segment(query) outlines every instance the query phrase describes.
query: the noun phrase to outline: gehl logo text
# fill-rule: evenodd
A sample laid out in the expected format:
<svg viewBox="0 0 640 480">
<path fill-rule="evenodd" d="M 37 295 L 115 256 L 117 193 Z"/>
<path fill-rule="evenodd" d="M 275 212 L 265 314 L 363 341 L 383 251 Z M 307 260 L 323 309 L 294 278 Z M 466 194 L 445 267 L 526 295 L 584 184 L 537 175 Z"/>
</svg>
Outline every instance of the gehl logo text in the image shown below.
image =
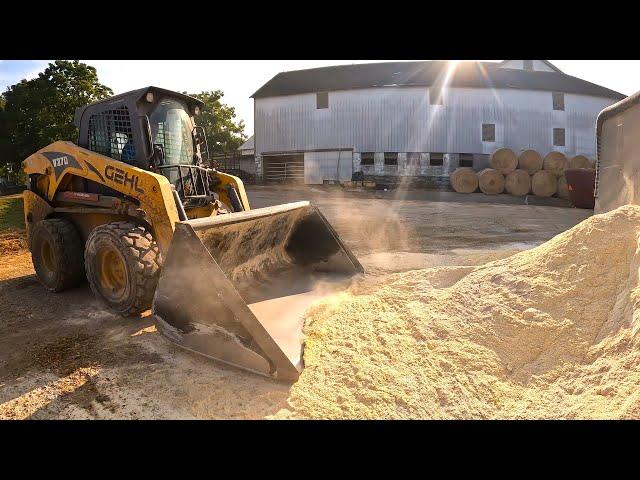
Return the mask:
<svg viewBox="0 0 640 480">
<path fill-rule="evenodd" d="M 104 173 L 106 178 L 116 183 L 127 186 L 128 185 L 131 190 L 134 190 L 139 193 L 144 193 L 144 190 L 138 186 L 139 181 L 139 177 L 114 166 L 108 164 L 105 168 Z"/>
</svg>

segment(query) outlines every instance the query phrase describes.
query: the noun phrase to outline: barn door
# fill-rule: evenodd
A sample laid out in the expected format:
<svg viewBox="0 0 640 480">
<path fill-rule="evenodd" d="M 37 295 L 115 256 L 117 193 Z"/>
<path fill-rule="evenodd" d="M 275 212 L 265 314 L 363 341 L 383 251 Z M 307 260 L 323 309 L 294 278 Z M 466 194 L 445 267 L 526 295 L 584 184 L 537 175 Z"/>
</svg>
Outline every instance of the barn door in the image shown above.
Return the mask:
<svg viewBox="0 0 640 480">
<path fill-rule="evenodd" d="M 266 156 L 263 158 L 264 178 L 265 181 L 297 181 L 302 182 L 304 179 L 304 154 L 296 154 L 294 155 L 282 155 Z"/>
</svg>

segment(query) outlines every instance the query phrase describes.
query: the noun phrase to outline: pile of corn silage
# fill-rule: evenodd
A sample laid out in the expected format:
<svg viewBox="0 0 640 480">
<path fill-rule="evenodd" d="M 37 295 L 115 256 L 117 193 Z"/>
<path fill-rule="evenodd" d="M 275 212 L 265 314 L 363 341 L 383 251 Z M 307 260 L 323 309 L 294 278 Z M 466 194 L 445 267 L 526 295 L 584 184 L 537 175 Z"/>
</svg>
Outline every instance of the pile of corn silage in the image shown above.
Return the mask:
<svg viewBox="0 0 640 480">
<path fill-rule="evenodd" d="M 309 311 L 306 327 L 305 370 L 289 395 L 289 407 L 275 414 L 276 418 L 596 418 L 640 417 L 640 350 L 636 333 L 640 325 L 639 249 L 640 225 L 640 206 L 626 206 L 603 215 L 594 216 L 536 248 L 477 267 L 443 267 L 396 274 L 381 281 L 368 281 L 322 301 Z"/>
</svg>

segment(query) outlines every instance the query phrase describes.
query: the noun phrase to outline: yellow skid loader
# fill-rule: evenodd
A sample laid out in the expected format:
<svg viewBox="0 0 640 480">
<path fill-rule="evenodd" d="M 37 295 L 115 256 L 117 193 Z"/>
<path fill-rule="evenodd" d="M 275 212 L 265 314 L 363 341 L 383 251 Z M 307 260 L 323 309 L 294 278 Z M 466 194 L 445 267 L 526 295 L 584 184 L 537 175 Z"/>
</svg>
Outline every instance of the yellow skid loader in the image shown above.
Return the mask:
<svg viewBox="0 0 640 480">
<path fill-rule="evenodd" d="M 251 210 L 241 179 L 203 166 L 209 155 L 204 130 L 193 122 L 204 104 L 193 97 L 155 87 L 148 87 L 105 99 L 78 109 L 74 121 L 79 130 L 78 144 L 56 141 L 27 158 L 22 165 L 29 178 L 29 188 L 24 193 L 25 218 L 34 268 L 43 286 L 56 293 L 79 284 L 86 277 L 97 299 L 113 312 L 123 315 L 137 315 L 151 307 L 158 331 L 179 346 L 233 365 L 282 380 L 296 380 L 303 367 L 302 319 L 281 308 L 283 298 L 293 299 L 291 305 L 328 277 L 343 278 L 363 273 L 363 268 L 322 214 L 307 201 Z"/>
</svg>

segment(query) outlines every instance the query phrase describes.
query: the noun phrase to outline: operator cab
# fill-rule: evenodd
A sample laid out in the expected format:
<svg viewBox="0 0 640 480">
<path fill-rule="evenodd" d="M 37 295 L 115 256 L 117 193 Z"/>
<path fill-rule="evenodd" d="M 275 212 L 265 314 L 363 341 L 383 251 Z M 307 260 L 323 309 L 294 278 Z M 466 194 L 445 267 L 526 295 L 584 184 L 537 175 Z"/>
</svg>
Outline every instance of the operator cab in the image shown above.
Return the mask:
<svg viewBox="0 0 640 480">
<path fill-rule="evenodd" d="M 77 109 L 74 121 L 79 130 L 78 146 L 143 169 L 163 174 L 175 188 L 186 209 L 202 206 L 215 199 L 211 183 L 217 181 L 202 164 L 209 159 L 205 131 L 196 125 L 194 119 L 204 105 L 201 101 L 187 95 L 155 87 L 141 89 L 114 96 Z"/>
</svg>

